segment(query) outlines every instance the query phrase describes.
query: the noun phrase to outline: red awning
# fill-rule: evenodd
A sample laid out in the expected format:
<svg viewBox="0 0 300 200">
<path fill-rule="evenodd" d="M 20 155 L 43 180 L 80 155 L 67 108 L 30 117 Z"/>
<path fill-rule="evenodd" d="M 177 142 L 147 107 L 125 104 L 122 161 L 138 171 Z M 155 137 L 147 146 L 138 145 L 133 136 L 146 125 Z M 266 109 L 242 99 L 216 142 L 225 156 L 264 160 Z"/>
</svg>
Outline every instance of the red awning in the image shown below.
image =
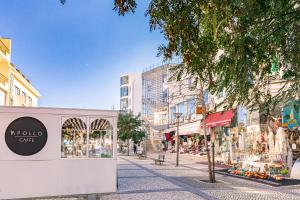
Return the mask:
<svg viewBox="0 0 300 200">
<path fill-rule="evenodd" d="M 234 110 L 229 110 L 227 111 L 214 113 L 207 115 L 207 117 L 205 119 L 205 123 L 206 127 L 224 126 L 229 125 L 231 124 L 234 116 Z"/>
</svg>

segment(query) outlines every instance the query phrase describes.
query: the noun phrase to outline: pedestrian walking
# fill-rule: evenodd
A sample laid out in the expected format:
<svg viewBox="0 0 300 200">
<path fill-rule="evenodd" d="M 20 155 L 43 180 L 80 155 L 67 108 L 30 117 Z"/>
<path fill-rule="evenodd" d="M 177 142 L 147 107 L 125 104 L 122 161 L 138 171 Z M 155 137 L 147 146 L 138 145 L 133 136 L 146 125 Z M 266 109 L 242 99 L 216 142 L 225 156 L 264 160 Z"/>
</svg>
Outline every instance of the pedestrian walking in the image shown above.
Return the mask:
<svg viewBox="0 0 300 200">
<path fill-rule="evenodd" d="M 134 151 L 134 154 L 137 154 L 137 147 L 135 143 L 133 147 Z"/>
</svg>

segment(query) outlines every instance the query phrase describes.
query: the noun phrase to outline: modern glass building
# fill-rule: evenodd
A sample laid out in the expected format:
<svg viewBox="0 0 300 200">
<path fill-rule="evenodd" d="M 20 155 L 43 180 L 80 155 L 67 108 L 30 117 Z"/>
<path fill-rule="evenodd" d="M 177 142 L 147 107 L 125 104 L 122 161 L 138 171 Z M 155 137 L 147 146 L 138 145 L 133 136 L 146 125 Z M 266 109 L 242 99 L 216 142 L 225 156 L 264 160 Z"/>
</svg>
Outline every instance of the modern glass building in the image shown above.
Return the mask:
<svg viewBox="0 0 300 200">
<path fill-rule="evenodd" d="M 137 73 L 130 73 L 120 77 L 120 110 L 131 112 L 135 115 L 137 115 L 141 113 L 141 109 L 142 105 L 141 101 L 142 97 L 142 85 L 141 74 Z"/>
</svg>

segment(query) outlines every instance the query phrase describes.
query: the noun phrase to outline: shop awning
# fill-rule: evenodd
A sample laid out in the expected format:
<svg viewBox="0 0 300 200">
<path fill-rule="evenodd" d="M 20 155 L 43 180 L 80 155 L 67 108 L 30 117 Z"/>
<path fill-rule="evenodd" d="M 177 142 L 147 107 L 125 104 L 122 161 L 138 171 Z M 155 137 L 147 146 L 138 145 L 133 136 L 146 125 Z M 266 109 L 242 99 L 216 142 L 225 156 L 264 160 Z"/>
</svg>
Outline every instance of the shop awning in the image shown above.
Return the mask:
<svg viewBox="0 0 300 200">
<path fill-rule="evenodd" d="M 230 125 L 232 122 L 234 115 L 234 110 L 228 110 L 228 111 L 213 113 L 208 115 L 205 119 L 205 125 L 208 127 L 223 126 Z"/>
</svg>

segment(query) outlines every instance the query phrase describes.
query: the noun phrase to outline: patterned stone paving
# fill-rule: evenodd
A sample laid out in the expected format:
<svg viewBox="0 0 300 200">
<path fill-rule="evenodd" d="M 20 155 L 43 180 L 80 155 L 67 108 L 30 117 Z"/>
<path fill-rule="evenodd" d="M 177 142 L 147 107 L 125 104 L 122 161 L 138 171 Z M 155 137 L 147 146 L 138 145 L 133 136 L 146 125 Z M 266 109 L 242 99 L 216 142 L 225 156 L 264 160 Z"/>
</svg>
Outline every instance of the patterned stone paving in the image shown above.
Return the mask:
<svg viewBox="0 0 300 200">
<path fill-rule="evenodd" d="M 67 197 L 40 198 L 39 200 L 120 200 L 200 200 L 205 199 L 214 200 L 218 199 L 223 200 L 242 200 L 246 199 L 255 200 L 279 200 L 283 199 L 294 200 L 300 199 L 300 186 L 282 187 L 274 187 L 254 182 L 216 174 L 217 184 L 206 183 L 200 180 L 207 180 L 207 166 L 188 160 L 183 161 L 184 164 L 176 168 L 173 162 L 166 162 L 163 166 L 155 165 L 153 160 L 140 160 L 135 157 L 127 157 L 125 156 L 118 159 L 118 192 L 114 194 L 88 195 L 84 195 Z"/>
</svg>

